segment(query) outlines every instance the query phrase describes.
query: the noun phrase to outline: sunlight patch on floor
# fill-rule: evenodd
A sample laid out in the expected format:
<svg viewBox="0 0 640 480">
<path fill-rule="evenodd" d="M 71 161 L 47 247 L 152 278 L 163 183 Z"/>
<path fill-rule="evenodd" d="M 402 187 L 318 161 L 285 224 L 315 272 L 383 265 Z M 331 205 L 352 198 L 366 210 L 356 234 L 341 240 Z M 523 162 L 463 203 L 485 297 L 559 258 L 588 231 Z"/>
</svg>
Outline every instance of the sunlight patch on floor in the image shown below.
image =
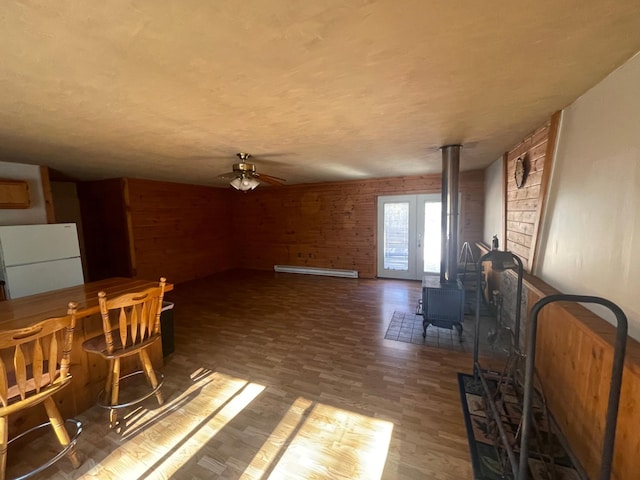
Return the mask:
<svg viewBox="0 0 640 480">
<path fill-rule="evenodd" d="M 392 423 L 358 414 L 323 404 L 316 404 L 303 398 L 298 398 L 264 444 L 242 475 L 241 480 L 319 478 L 342 478 L 372 480 L 380 479 L 384 468 L 393 429 Z"/>
<path fill-rule="evenodd" d="M 303 398 L 298 398 L 289 409 L 283 418 L 273 431 L 242 475 L 239 480 L 258 480 L 266 477 L 271 467 L 283 449 L 286 448 L 287 441 L 303 421 L 303 416 L 312 404 L 312 402 Z"/>
<path fill-rule="evenodd" d="M 263 392 L 264 386 L 217 372 L 201 370 L 191 375 L 193 385 L 157 410 L 132 411 L 123 436 L 118 436 L 119 446 L 97 465 L 79 478 L 121 479 L 167 479 L 172 477 L 188 462 L 199 455 L 203 447 Z M 244 480 L 319 478 L 343 478 L 369 480 L 379 480 L 383 472 L 393 429 L 392 423 L 298 397 L 271 433 L 240 478 Z"/>
<path fill-rule="evenodd" d="M 177 449 L 171 452 L 171 454 L 162 459 L 162 463 L 154 468 L 147 478 L 152 479 L 160 479 L 171 478 L 173 474 L 179 470 L 186 461 L 197 455 L 201 448 L 211 439 L 227 424 L 259 395 L 263 391 L 265 387 L 261 385 L 250 383 L 236 396 L 205 424 L 198 429 L 191 432 L 188 439 Z"/>
<path fill-rule="evenodd" d="M 122 436 L 123 443 L 97 465 L 80 478 L 118 479 L 159 478 L 168 478 L 193 456 L 227 424 L 264 390 L 263 386 L 216 372 L 192 375 L 192 379 L 197 379 L 194 384 L 176 398 L 165 404 L 161 410 L 152 410 L 148 412 L 149 418 L 141 420 L 144 424 L 131 426 L 137 441 L 128 443 L 126 433 Z"/>
</svg>

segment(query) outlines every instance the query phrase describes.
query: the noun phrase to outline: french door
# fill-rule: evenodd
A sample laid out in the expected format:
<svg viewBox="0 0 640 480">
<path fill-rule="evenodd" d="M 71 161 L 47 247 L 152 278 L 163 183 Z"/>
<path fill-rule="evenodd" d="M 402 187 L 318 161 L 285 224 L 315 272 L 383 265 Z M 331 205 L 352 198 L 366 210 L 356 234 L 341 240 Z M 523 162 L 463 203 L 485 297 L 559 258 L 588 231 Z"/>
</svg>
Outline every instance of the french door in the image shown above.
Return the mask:
<svg viewBox="0 0 640 480">
<path fill-rule="evenodd" d="M 441 245 L 441 196 L 437 194 L 411 195 L 383 196 L 378 197 L 378 213 L 377 252 L 378 266 L 377 271 L 379 277 L 420 280 L 425 273 L 437 273 L 440 269 Z"/>
</svg>

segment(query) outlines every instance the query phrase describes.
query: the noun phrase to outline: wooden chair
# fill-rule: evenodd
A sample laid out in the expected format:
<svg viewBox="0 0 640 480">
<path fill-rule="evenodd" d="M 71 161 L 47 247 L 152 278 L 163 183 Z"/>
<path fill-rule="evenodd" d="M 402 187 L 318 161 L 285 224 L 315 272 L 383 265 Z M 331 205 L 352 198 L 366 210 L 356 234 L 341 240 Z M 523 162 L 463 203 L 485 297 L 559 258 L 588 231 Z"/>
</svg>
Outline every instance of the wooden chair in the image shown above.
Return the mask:
<svg viewBox="0 0 640 480">
<path fill-rule="evenodd" d="M 49 461 L 33 470 L 23 478 L 30 476 L 47 468 L 65 455 L 71 460 L 74 468 L 81 466 L 74 447 L 81 430 L 81 423 L 75 420 L 76 432 L 73 438 L 70 438 L 61 415 L 52 396 L 70 383 L 69 367 L 76 315 L 77 303 L 70 302 L 66 316 L 46 319 L 28 327 L 12 330 L 0 331 L 0 437 L 1 441 L 0 460 L 0 480 L 5 478 L 8 445 L 31 432 L 50 424 L 62 446 L 62 451 Z M 10 441 L 8 437 L 8 416 L 34 406 L 43 402 L 50 421 L 31 429 Z"/>
<path fill-rule="evenodd" d="M 99 396 L 98 404 L 109 409 L 109 424 L 111 429 L 118 425 L 117 410 L 136 404 L 155 394 L 159 404 L 164 402 L 160 388 L 164 380 L 162 375 L 154 371 L 147 351 L 149 347 L 161 338 L 160 317 L 166 279 L 161 277 L 158 287 L 150 288 L 139 292 L 124 294 L 108 300 L 105 291 L 98 294 L 104 334 L 85 341 L 82 347 L 89 353 L 98 354 L 109 362 L 109 368 L 104 389 Z M 138 355 L 141 369 L 122 378 L 144 373 L 152 389 L 132 400 L 125 403 L 119 403 L 122 358 Z"/>
</svg>

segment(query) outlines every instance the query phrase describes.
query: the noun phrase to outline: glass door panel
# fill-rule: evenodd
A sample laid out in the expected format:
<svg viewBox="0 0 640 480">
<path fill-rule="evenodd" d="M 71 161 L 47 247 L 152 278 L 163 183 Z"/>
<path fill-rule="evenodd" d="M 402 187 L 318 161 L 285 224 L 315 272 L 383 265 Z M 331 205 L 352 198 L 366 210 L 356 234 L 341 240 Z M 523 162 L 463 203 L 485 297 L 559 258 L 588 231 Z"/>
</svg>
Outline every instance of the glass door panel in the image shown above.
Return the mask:
<svg viewBox="0 0 640 480">
<path fill-rule="evenodd" d="M 385 270 L 390 270 L 409 271 L 409 216 L 410 206 L 409 202 L 402 202 L 400 203 L 385 203 L 383 215 L 384 221 L 383 232 L 383 261 Z"/>
<path fill-rule="evenodd" d="M 440 195 L 416 195 L 382 196 L 378 198 L 378 276 L 390 278 L 421 279 L 425 272 L 430 273 L 438 273 L 440 268 Z"/>
<path fill-rule="evenodd" d="M 441 200 L 436 201 L 427 199 L 422 202 L 424 212 L 423 243 L 422 254 L 423 252 L 422 273 L 439 273 L 440 269 L 441 255 Z"/>
</svg>

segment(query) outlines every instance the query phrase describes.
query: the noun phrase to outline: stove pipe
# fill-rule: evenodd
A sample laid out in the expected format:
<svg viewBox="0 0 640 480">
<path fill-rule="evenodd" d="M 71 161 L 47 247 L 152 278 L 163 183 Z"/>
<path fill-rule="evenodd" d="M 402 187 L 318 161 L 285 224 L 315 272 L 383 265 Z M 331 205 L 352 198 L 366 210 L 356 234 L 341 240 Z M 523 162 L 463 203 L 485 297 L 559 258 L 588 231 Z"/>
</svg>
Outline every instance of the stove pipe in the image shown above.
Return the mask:
<svg viewBox="0 0 640 480">
<path fill-rule="evenodd" d="M 458 208 L 459 186 L 459 158 L 462 145 L 448 145 L 442 147 L 442 202 L 441 225 L 441 259 L 440 282 L 457 283 L 458 260 L 457 256 L 458 244 Z"/>
</svg>

